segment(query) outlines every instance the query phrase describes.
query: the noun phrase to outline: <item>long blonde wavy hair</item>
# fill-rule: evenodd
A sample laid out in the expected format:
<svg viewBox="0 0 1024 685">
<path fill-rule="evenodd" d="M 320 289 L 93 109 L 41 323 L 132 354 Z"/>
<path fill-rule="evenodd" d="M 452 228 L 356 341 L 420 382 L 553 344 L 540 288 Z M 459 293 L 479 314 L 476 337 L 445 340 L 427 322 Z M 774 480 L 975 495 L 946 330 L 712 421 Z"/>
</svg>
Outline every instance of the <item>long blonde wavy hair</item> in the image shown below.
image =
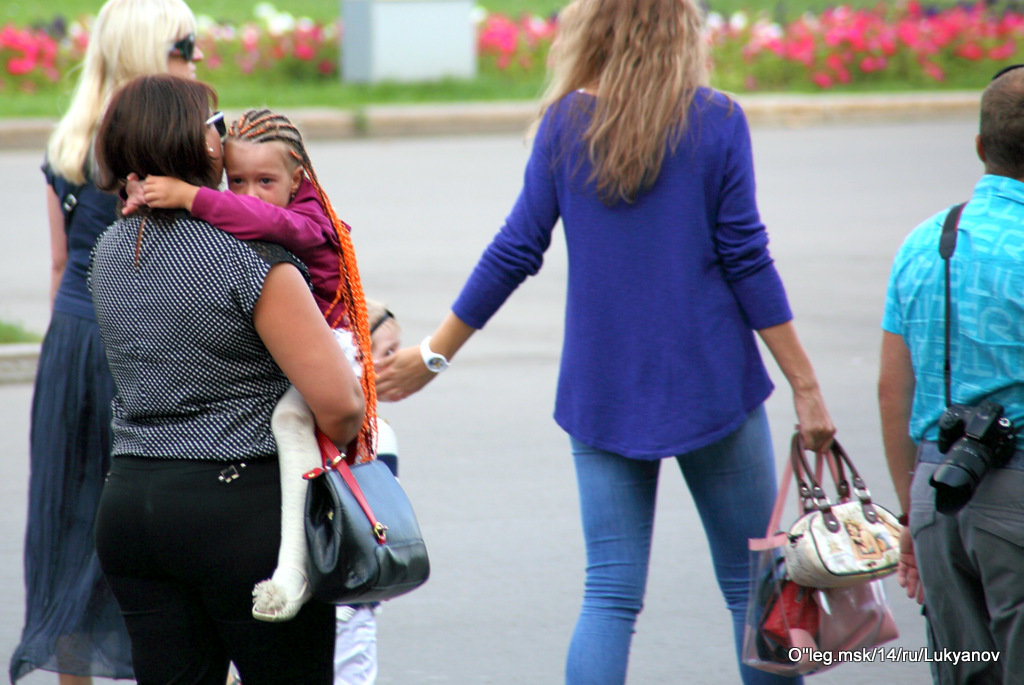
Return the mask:
<svg viewBox="0 0 1024 685">
<path fill-rule="evenodd" d="M 189 6 L 182 0 L 109 0 L 100 10 L 93 26 L 79 76 L 69 107 L 50 136 L 47 147 L 47 158 L 56 172 L 74 183 L 83 183 L 96 129 L 113 92 L 136 76 L 168 72 L 168 54 L 173 42 L 196 30 L 195 18 Z"/>
<path fill-rule="evenodd" d="M 593 166 L 591 181 L 595 181 L 600 198 L 610 205 L 620 200 L 631 202 L 657 179 L 663 162 L 667 143 L 675 147 L 686 127 L 688 109 L 698 87 L 708 84 L 707 47 L 702 33 L 703 15 L 694 0 L 575 0 L 560 12 L 558 30 L 549 58 L 549 84 L 542 98 L 539 120 L 555 102 L 574 90 L 583 89 L 596 93 L 596 104 L 592 118 L 583 135 Z"/>
</svg>

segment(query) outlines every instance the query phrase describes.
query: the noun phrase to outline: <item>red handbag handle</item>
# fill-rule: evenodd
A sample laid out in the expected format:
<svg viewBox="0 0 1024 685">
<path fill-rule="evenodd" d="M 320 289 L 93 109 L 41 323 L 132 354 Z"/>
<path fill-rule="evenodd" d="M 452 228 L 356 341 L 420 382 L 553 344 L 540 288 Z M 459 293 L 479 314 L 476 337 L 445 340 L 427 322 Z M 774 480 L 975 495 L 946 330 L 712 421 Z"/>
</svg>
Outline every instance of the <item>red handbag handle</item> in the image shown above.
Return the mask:
<svg viewBox="0 0 1024 685">
<path fill-rule="evenodd" d="M 303 477 L 308 480 L 322 475 L 328 470 L 332 469 L 338 472 L 348 486 L 370 523 L 374 534 L 379 544 L 385 544 L 387 540 L 387 526 L 378 520 L 374 514 L 351 470 L 344 456 L 333 442 L 317 427 L 315 431 L 321 454 L 322 466 L 307 473 Z"/>
</svg>

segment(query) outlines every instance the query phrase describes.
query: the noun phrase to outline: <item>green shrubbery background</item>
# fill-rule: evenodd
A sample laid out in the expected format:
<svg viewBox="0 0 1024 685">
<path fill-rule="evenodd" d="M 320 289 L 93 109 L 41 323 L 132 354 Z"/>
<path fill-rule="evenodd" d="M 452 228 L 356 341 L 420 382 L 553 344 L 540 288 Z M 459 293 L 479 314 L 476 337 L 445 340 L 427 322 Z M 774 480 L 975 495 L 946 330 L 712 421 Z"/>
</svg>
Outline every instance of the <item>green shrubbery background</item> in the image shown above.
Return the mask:
<svg viewBox="0 0 1024 685">
<path fill-rule="evenodd" d="M 315 30 L 324 33 L 309 49 L 315 56 L 303 59 L 274 43 L 284 40 L 264 30 L 260 37 L 260 57 L 239 61 L 239 40 L 213 40 L 213 36 L 236 35 L 265 19 L 267 6 L 247 0 L 196 0 L 190 3 L 204 27 L 206 63 L 199 66 L 199 76 L 216 87 L 227 110 L 259 103 L 282 108 L 308 106 L 355 108 L 368 104 L 444 101 L 530 99 L 538 95 L 543 85 L 546 42 L 524 48 L 506 67 L 500 57 L 481 51 L 478 77 L 467 80 L 446 80 L 432 83 L 359 85 L 342 83 L 337 73 L 340 2 L 320 0 L 288 0 L 279 6 L 294 18 L 309 17 Z M 857 70 L 864 59 L 876 59 L 871 50 L 847 44 L 815 46 L 814 63 L 803 63 L 763 50 L 755 61 L 746 53 L 756 34 L 776 25 L 788 29 L 808 16 L 812 23 L 833 13 L 829 0 L 711 0 L 709 8 L 721 24 L 714 48 L 716 67 L 713 85 L 734 92 L 773 90 L 811 92 L 829 87 L 850 91 L 977 87 L 1000 63 L 976 64 L 957 55 L 958 45 L 948 46 L 927 64 L 909 54 L 888 55 L 887 68 L 868 75 Z M 3 83 L 4 61 L 0 62 L 0 117 L 56 117 L 65 107 L 77 73 L 67 56 L 57 66 L 58 82 L 38 77 L 30 88 Z M 93 0 L 59 0 L 45 3 L 9 0 L 0 7 L 0 26 L 22 28 L 35 27 L 54 33 L 87 25 L 101 4 Z M 565 3 L 554 0 L 485 0 L 476 13 L 482 22 L 496 15 L 521 24 L 525 15 L 547 20 Z M 915 2 L 879 3 L 867 0 L 853 0 L 842 5 L 846 12 L 869 7 L 893 16 L 919 4 Z M 920 8 L 921 13 L 935 13 L 955 6 L 946 0 Z M 262 64 L 257 77 L 238 65 L 259 60 Z M 942 70 L 943 78 L 937 81 L 928 71 Z M 990 13 L 1003 12 L 1006 8 L 990 4 Z M 858 77 L 844 80 L 844 72 Z"/>
</svg>

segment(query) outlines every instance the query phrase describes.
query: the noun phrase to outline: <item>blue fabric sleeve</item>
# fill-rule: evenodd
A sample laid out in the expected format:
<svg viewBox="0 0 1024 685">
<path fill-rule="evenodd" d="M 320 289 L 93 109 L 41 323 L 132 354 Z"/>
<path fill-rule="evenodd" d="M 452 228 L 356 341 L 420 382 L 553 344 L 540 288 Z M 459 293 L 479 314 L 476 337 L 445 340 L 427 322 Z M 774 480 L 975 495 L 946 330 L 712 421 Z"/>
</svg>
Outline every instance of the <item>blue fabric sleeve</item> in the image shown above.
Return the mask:
<svg viewBox="0 0 1024 685">
<path fill-rule="evenodd" d="M 721 262 L 725 277 L 750 326 L 757 330 L 784 323 L 792 318 L 784 287 L 768 250 L 768 236 L 757 209 L 754 172 L 749 129 L 745 118 L 737 105 L 737 116 L 730 117 L 735 127 L 727 153 L 723 184 L 721 190 L 714 236 L 716 252 Z"/>
<path fill-rule="evenodd" d="M 477 329 L 481 329 L 526 277 L 536 275 L 543 263 L 543 256 L 550 244 L 552 230 L 560 215 L 552 168 L 547 148 L 549 116 L 545 118 L 537 132 L 525 171 L 523 186 L 515 203 L 503 226 L 483 253 L 452 307 L 452 311 L 465 323 Z"/>
</svg>

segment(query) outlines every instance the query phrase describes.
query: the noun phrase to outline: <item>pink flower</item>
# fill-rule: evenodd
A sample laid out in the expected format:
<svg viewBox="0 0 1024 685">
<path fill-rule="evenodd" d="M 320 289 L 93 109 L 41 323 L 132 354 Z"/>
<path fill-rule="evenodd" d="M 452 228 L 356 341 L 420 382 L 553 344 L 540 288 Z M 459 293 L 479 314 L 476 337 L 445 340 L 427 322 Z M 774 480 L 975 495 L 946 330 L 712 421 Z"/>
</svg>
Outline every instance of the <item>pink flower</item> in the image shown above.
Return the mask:
<svg viewBox="0 0 1024 685">
<path fill-rule="evenodd" d="M 945 74 L 941 67 L 929 61 L 921 61 L 921 66 L 926 75 L 936 81 L 940 82 L 945 80 Z"/>
<path fill-rule="evenodd" d="M 842 58 L 838 55 L 833 53 L 827 56 L 825 60 L 825 64 L 834 71 L 838 71 L 844 68 L 844 62 Z"/>
<path fill-rule="evenodd" d="M 870 73 L 883 70 L 887 65 L 887 61 L 884 57 L 874 56 L 866 56 L 861 61 L 859 66 L 862 72 L 866 73 Z"/>
<path fill-rule="evenodd" d="M 965 59 L 976 61 L 982 59 L 984 56 L 984 50 L 974 41 L 965 43 L 956 49 L 954 54 Z"/>
<path fill-rule="evenodd" d="M 7 70 L 10 75 L 15 76 L 21 76 L 29 73 L 34 69 L 36 65 L 33 59 L 25 57 L 19 58 L 10 58 L 7 62 Z"/>
<path fill-rule="evenodd" d="M 812 74 L 811 79 L 814 84 L 823 89 L 830 88 L 833 84 L 833 78 L 825 72 L 819 71 Z"/>
<path fill-rule="evenodd" d="M 995 61 L 1002 61 L 1011 58 L 1016 52 L 1016 45 L 1014 41 L 1009 40 L 1001 44 L 990 49 L 988 53 L 988 59 Z"/>
<path fill-rule="evenodd" d="M 548 40 L 552 38 L 557 26 L 555 19 L 545 20 L 534 16 L 524 17 L 522 26 L 524 35 L 531 46 L 534 46 L 544 40 Z"/>
<path fill-rule="evenodd" d="M 246 51 L 256 51 L 260 35 L 258 26 L 254 24 L 248 24 L 243 28 L 242 35 L 242 48 Z"/>
<path fill-rule="evenodd" d="M 515 23 L 506 17 L 498 14 L 492 14 L 486 20 L 483 27 L 478 36 L 478 45 L 482 53 L 497 53 L 501 55 L 510 55 L 516 51 L 518 40 L 518 29 Z"/>
</svg>

